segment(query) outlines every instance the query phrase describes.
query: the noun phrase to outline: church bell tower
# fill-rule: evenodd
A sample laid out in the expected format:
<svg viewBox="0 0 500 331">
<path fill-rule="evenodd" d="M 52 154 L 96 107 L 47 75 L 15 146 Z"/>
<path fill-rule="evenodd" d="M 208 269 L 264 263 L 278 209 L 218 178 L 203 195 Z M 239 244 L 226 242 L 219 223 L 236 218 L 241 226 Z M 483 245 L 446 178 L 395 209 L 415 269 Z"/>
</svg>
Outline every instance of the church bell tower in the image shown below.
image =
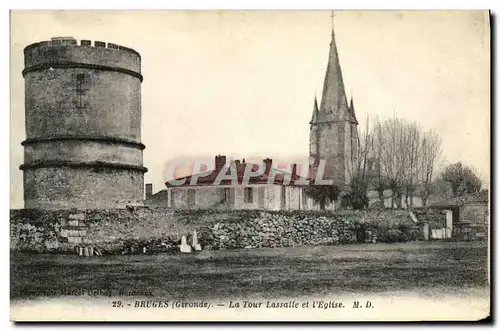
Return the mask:
<svg viewBox="0 0 500 331">
<path fill-rule="evenodd" d="M 314 101 L 312 118 L 310 122 L 310 164 L 317 167 L 322 159 L 325 163 L 325 170 L 322 178 L 326 180 L 333 180 L 333 184 L 337 186 L 343 191 L 348 191 L 350 182 L 352 178 L 357 160 L 359 141 L 357 129 L 358 122 L 356 118 L 352 97 L 349 105 L 346 96 L 333 27 L 333 15 L 332 18 L 332 29 L 328 63 L 325 76 L 321 100 L 319 108 L 315 97 Z"/>
</svg>

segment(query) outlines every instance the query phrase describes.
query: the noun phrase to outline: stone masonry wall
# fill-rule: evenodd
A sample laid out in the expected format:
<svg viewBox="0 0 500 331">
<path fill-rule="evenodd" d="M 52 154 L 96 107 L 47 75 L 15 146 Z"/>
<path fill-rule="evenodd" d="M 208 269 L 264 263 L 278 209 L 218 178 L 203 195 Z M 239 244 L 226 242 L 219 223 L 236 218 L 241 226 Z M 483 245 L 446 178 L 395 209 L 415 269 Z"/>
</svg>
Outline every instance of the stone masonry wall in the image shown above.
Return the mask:
<svg viewBox="0 0 500 331">
<path fill-rule="evenodd" d="M 294 211 L 283 212 L 250 210 L 232 211 L 196 210 L 175 211 L 162 208 L 157 209 L 140 208 L 136 209 L 92 210 L 79 211 L 75 210 L 46 211 L 30 210 L 11 210 L 10 239 L 11 250 L 44 253 L 49 252 L 72 253 L 77 245 L 92 245 L 99 248 L 105 254 L 116 254 L 133 253 L 146 247 L 148 252 L 161 251 L 165 248 L 175 248 L 180 242 L 181 236 L 186 235 L 189 241 L 193 230 L 197 229 L 200 244 L 206 249 L 246 248 L 336 244 L 360 242 L 388 242 L 414 240 L 419 239 L 419 230 L 405 211 L 363 212 L 351 211 L 338 213 Z"/>
<path fill-rule="evenodd" d="M 144 181 L 142 172 L 130 169 L 90 168 L 69 169 L 64 167 L 46 167 L 48 168 L 28 169 L 24 171 L 24 195 L 25 207 L 31 209 L 69 209 L 68 206 L 80 207 L 91 206 L 98 208 L 114 208 L 118 206 L 123 208 L 130 204 L 138 204 L 143 196 Z"/>
<path fill-rule="evenodd" d="M 139 79 L 123 73 L 89 69 L 69 68 L 57 69 L 28 72 L 25 77 L 25 88 L 26 128 L 26 138 L 31 139 L 70 135 L 87 136 L 106 136 L 131 140 L 139 142 L 141 138 L 141 83 Z M 83 96 L 83 105 L 79 107 L 78 102 L 79 95 L 76 91 L 78 74 L 84 74 L 86 85 Z"/>
</svg>

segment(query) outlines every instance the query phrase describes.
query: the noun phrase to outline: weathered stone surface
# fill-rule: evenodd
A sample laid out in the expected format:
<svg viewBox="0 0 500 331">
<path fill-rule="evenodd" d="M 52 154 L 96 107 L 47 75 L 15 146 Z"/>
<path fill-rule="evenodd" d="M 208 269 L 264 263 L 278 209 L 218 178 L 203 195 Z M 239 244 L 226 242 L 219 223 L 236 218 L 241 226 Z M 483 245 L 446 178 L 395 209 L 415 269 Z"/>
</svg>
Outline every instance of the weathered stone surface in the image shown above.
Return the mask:
<svg viewBox="0 0 500 331">
<path fill-rule="evenodd" d="M 182 236 L 186 237 L 185 244 L 193 242 L 206 249 L 273 247 L 287 247 L 303 245 L 327 245 L 360 242 L 385 242 L 413 240 L 422 234 L 422 225 L 417 227 L 405 211 L 364 212 L 353 211 L 339 212 L 303 212 L 243 211 L 224 211 L 204 210 L 174 211 L 166 209 L 138 209 L 134 210 L 116 209 L 114 210 L 86 210 L 80 212 L 85 216 L 77 228 L 69 226 L 69 211 L 11 210 L 11 250 L 37 252 L 74 252 L 75 246 L 80 243 L 91 243 L 105 254 L 142 254 L 145 246 L 147 254 L 163 252 L 178 252 Z M 192 238 L 195 229 L 197 238 Z"/>
<path fill-rule="evenodd" d="M 72 236 L 68 237 L 68 242 L 72 244 L 78 244 L 82 243 L 82 238 L 80 237 L 70 237 Z"/>
<path fill-rule="evenodd" d="M 78 227 L 79 225 L 79 221 L 77 220 L 71 220 L 68 222 L 69 226 Z"/>
<path fill-rule="evenodd" d="M 69 217 L 70 220 L 84 220 L 85 218 L 85 214 L 80 213 L 78 214 L 70 214 Z"/>
<path fill-rule="evenodd" d="M 26 208 L 57 209 L 84 208 L 122 208 L 129 204 L 135 204 L 143 199 L 143 179 L 141 139 L 141 78 L 140 74 L 141 60 L 137 52 L 122 46 L 105 47 L 107 43 L 100 43 L 101 47 L 79 46 L 72 41 L 55 40 L 29 45 L 24 52 L 25 70 L 23 75 L 25 79 L 26 140 L 24 144 L 24 201 Z M 103 66 L 116 68 L 119 70 L 101 70 Z M 48 137 L 60 137 L 65 139 L 44 139 Z M 119 164 L 132 166 L 115 167 Z"/>
</svg>

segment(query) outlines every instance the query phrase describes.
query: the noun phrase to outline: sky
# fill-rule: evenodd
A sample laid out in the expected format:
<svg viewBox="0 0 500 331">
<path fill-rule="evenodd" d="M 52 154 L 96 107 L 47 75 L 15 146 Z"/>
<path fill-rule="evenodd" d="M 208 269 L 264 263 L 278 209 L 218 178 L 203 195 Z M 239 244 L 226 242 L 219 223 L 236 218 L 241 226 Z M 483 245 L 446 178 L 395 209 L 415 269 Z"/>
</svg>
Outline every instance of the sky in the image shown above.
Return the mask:
<svg viewBox="0 0 500 331">
<path fill-rule="evenodd" d="M 24 113 L 23 48 L 29 44 L 59 36 L 110 42 L 134 48 L 142 57 L 142 141 L 146 146 L 144 153 L 145 183 L 153 183 L 154 193 L 164 188 L 167 164 L 176 159 L 212 159 L 216 153 L 239 159 L 258 160 L 268 157 L 278 161 L 307 160 L 309 145 L 309 124 L 315 94 L 320 99 L 328 56 L 332 22 L 330 11 L 225 11 L 141 11 L 12 11 L 11 16 L 11 127 L 10 158 L 11 208 L 23 208 L 22 172 L 18 168 L 23 162 L 23 150 L 20 144 L 25 138 Z M 334 25 L 338 51 L 348 99 L 352 94 L 361 131 L 365 126 L 367 119 L 399 117 L 418 122 L 423 130 L 435 129 L 443 140 L 443 158 L 440 166 L 461 161 L 474 167 L 487 187 L 489 179 L 490 145 L 490 33 L 487 13 L 478 11 L 427 12 L 423 11 L 336 11 Z"/>
</svg>

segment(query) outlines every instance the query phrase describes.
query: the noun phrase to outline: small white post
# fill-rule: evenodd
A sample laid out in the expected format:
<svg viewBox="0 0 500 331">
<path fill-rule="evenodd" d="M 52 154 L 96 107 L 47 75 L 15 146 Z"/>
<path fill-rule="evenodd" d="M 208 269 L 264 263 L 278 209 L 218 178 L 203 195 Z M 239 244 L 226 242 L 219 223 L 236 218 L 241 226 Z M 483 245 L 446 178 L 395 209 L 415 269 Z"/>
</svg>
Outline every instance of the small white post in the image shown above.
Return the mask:
<svg viewBox="0 0 500 331">
<path fill-rule="evenodd" d="M 428 239 L 429 241 L 429 224 L 427 223 L 426 222 L 423 226 L 424 239 L 427 241 Z"/>
<path fill-rule="evenodd" d="M 201 246 L 198 242 L 197 232 L 196 229 L 193 231 L 192 246 L 195 251 L 202 251 Z"/>
<path fill-rule="evenodd" d="M 191 253 L 192 249 L 190 245 L 187 244 L 187 240 L 185 235 L 183 235 L 181 239 L 181 245 L 179 246 L 180 248 L 180 252 L 185 253 Z"/>
</svg>

